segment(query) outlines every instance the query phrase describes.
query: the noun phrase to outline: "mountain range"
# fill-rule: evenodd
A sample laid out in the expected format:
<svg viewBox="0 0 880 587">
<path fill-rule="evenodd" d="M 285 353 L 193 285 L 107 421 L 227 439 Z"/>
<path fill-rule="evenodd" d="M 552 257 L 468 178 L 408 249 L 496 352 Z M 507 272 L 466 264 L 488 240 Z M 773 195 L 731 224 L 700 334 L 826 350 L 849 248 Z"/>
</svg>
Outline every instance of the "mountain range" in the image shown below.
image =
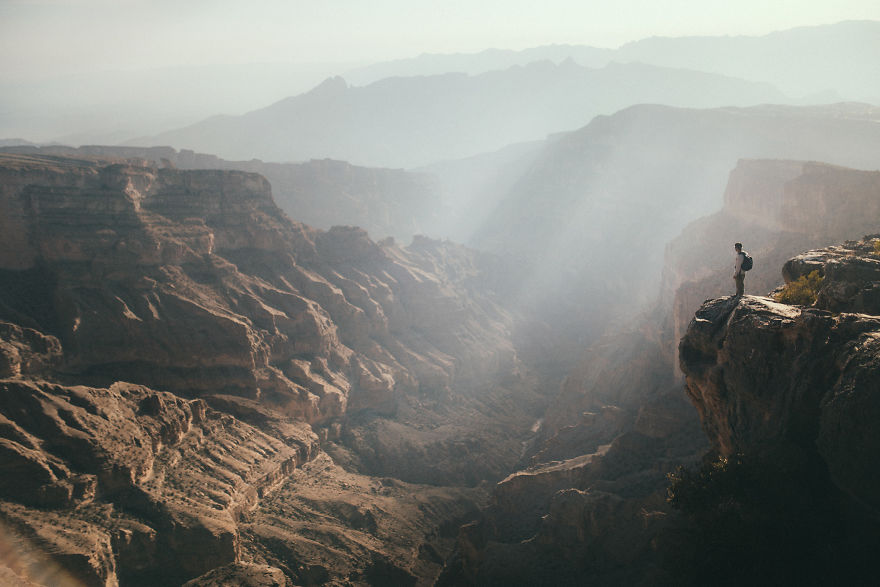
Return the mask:
<svg viewBox="0 0 880 587">
<path fill-rule="evenodd" d="M 576 45 L 552 45 L 517 51 L 494 49 L 469 54 L 429 55 L 357 67 L 344 64 L 273 63 L 98 72 L 42 79 L 9 79 L 0 81 L 0 137 L 79 144 L 120 142 L 138 136 L 148 136 L 196 122 L 212 115 L 238 115 L 307 91 L 321 80 L 339 75 L 358 88 L 391 77 L 433 76 L 454 72 L 475 76 L 543 60 L 559 64 L 569 59 L 582 66 L 601 69 L 613 62 L 636 62 L 669 68 L 694 70 L 771 84 L 794 103 L 824 103 L 842 101 L 880 102 L 877 65 L 870 57 L 878 53 L 880 23 L 872 21 L 850 21 L 829 25 L 796 28 L 760 36 L 722 37 L 648 38 L 613 49 Z"/>
<path fill-rule="evenodd" d="M 846 21 L 835 24 L 794 28 L 757 36 L 651 37 L 628 43 L 614 49 L 592 47 L 585 45 L 552 45 L 518 51 L 488 50 L 473 54 L 428 54 L 413 58 L 375 64 L 351 70 L 342 75 L 353 85 L 365 85 L 386 77 L 439 74 L 454 71 L 472 75 L 541 60 L 548 60 L 558 63 L 570 58 L 582 66 L 601 68 L 612 62 L 639 62 L 658 66 L 703 71 L 749 80 L 769 83 L 798 101 L 805 99 L 830 102 L 844 100 L 877 103 L 880 98 L 880 78 L 875 60 L 865 58 L 880 53 L 880 21 Z"/>
<path fill-rule="evenodd" d="M 227 159 L 247 160 L 254 157 L 270 161 L 298 161 L 311 158 L 331 158 L 374 167 L 415 167 L 445 159 L 458 158 L 496 150 L 512 143 L 544 138 L 549 134 L 581 127 L 597 115 L 611 113 L 635 103 L 656 103 L 694 107 L 740 106 L 785 101 L 785 97 L 768 84 L 748 82 L 718 75 L 637 64 L 612 64 L 600 69 L 586 68 L 569 60 L 557 65 L 547 61 L 471 76 L 460 73 L 385 79 L 363 87 L 351 87 L 341 78 L 331 78 L 309 92 L 238 117 L 214 117 L 188 127 L 128 142 L 140 146 L 165 145 L 216 154 Z"/>
</svg>

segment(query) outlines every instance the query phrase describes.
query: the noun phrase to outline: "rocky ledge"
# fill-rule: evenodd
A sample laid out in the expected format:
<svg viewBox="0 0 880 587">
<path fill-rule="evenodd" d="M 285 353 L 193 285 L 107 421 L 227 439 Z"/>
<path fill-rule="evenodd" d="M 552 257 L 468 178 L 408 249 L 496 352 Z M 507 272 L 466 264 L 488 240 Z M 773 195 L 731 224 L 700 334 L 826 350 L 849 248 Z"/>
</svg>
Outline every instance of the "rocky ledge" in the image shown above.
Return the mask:
<svg viewBox="0 0 880 587">
<path fill-rule="evenodd" d="M 819 454 L 837 486 L 869 508 L 874 515 L 880 513 L 880 486 L 871 454 L 880 448 L 880 395 L 877 391 L 880 378 L 880 306 L 874 303 L 874 293 L 880 286 L 880 261 L 874 256 L 874 238 L 809 252 L 792 259 L 785 265 L 784 276 L 788 282 L 814 270 L 825 276 L 815 302 L 811 307 L 789 306 L 764 297 L 722 298 L 707 302 L 697 313 L 680 345 L 682 370 L 686 373 L 688 394 L 700 413 L 707 435 L 722 455 L 757 451 L 782 441 Z"/>
</svg>

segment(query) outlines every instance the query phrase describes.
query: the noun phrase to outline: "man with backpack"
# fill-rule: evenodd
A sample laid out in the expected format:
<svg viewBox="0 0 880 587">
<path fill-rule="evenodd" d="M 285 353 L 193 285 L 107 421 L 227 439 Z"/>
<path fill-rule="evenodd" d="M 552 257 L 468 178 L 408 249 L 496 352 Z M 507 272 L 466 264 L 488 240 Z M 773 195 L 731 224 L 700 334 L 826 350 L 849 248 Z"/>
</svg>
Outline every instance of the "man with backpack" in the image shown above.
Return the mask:
<svg viewBox="0 0 880 587">
<path fill-rule="evenodd" d="M 734 246 L 736 254 L 734 278 L 736 285 L 736 297 L 741 297 L 744 292 L 744 282 L 745 272 L 751 269 L 753 264 L 752 259 L 747 253 L 742 250 L 742 243 L 737 242 Z"/>
</svg>

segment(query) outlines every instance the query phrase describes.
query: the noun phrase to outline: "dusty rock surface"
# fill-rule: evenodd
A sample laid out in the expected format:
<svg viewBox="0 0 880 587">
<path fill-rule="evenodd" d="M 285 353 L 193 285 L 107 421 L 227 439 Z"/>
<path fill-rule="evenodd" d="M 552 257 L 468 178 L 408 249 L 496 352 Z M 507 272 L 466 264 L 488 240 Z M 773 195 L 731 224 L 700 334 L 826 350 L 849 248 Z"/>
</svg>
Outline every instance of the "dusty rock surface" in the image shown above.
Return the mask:
<svg viewBox="0 0 880 587">
<path fill-rule="evenodd" d="M 418 238 L 409 248 L 372 241 L 363 230 L 347 226 L 321 232 L 290 220 L 275 206 L 265 178 L 239 171 L 183 171 L 142 161 L 0 155 L 0 478 L 0 514 L 19 562 L 0 570 L 23 584 L 64 584 L 40 575 L 40 569 L 58 567 L 58 576 L 89 585 L 200 584 L 426 584 L 439 574 L 459 523 L 473 515 L 485 491 L 463 487 L 503 476 L 519 457 L 522 443 L 545 402 L 517 354 L 512 334 L 516 317 L 497 302 L 486 260 L 456 245 Z"/>
<path fill-rule="evenodd" d="M 344 471 L 326 455 L 321 455 L 291 476 L 281 488 L 264 501 L 260 509 L 245 519 L 242 528 L 244 540 L 243 550 L 249 557 L 283 569 L 298 584 L 388 584 L 401 585 L 430 584 L 439 573 L 454 544 L 459 524 L 473 515 L 485 498 L 484 490 L 412 485 L 389 477 L 369 477 Z"/>
<path fill-rule="evenodd" d="M 235 560 L 241 550 L 237 518 L 317 452 L 315 436 L 303 425 L 298 438 L 276 439 L 226 415 L 207 408 L 201 400 L 185 400 L 171 394 L 121 382 L 108 389 L 63 386 L 47 382 L 1 380 L 3 433 L 3 474 L 4 518 L 26 535 L 30 535 L 76 563 L 76 571 L 86 583 L 112 584 L 120 575 L 125 578 L 152 572 L 169 579 L 191 576 Z"/>
<path fill-rule="evenodd" d="M 229 585 L 236 585 L 244 587 L 287 587 L 293 585 L 280 569 L 264 565 L 259 565 L 244 563 L 234 563 L 229 565 L 215 569 L 195 579 L 189 581 L 184 584 L 185 587 L 221 587 Z"/>
</svg>

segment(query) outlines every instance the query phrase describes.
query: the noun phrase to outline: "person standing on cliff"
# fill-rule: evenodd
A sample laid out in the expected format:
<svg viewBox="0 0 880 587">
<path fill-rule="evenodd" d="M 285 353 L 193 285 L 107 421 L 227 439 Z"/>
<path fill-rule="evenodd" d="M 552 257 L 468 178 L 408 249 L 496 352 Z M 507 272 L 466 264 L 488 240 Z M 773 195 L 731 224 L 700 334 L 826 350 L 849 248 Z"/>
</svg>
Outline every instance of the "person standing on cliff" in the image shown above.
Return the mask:
<svg viewBox="0 0 880 587">
<path fill-rule="evenodd" d="M 741 297 L 744 293 L 744 281 L 745 273 L 742 266 L 745 258 L 745 254 L 742 250 L 742 243 L 738 242 L 734 245 L 736 253 L 734 277 L 736 285 L 736 297 Z"/>
</svg>

